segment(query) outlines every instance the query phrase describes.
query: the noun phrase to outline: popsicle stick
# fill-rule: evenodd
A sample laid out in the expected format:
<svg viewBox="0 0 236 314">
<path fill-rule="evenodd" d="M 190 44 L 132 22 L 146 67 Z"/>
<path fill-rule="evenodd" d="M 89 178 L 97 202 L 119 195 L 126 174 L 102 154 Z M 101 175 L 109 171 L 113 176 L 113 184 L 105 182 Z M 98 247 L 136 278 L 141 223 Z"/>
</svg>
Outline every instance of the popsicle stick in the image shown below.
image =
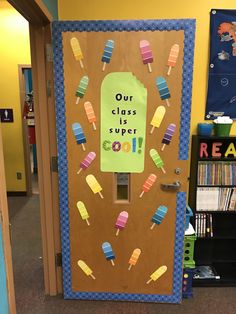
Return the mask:
<svg viewBox="0 0 236 314">
<path fill-rule="evenodd" d="M 85 145 L 82 143 L 81 143 L 83 151 L 87 150 L 85 149 Z"/>
<path fill-rule="evenodd" d="M 166 145 L 167 144 L 163 144 L 162 149 L 161 147 L 161 151 L 164 151 L 164 149 Z"/>
<path fill-rule="evenodd" d="M 92 279 L 96 280 L 94 279 L 96 279 L 94 275 L 92 274 L 89 275 L 93 278 Z"/>
<path fill-rule="evenodd" d="M 116 234 L 117 237 L 119 235 L 119 231 L 121 230 L 117 229 Z"/>
<path fill-rule="evenodd" d="M 115 264 L 113 260 L 110 260 L 113 267 L 114 265 L 115 267 Z"/>
<path fill-rule="evenodd" d="M 139 198 L 143 198 L 142 197 L 144 193 L 144 192 L 143 190 L 139 196 Z"/>
<path fill-rule="evenodd" d="M 153 230 L 154 226 L 155 228 L 155 223 L 153 223 L 150 229 Z"/>
<path fill-rule="evenodd" d="M 148 69 L 151 74 L 152 71 L 151 64 L 150 63 L 146 64 L 148 65 Z"/>
<path fill-rule="evenodd" d="M 170 107 L 170 104 L 168 99 L 165 99 L 167 106 Z"/>
<path fill-rule="evenodd" d="M 164 174 L 166 174 L 166 172 L 164 168 L 162 166 L 161 169 Z"/>
<path fill-rule="evenodd" d="M 128 270 L 131 270 L 132 266 L 132 264 L 130 264 Z"/>
<path fill-rule="evenodd" d="M 149 279 L 146 283 L 147 284 L 149 284 L 152 280 L 153 279 Z"/>
<path fill-rule="evenodd" d="M 80 99 L 80 97 L 77 97 L 76 102 L 76 104 L 78 104 Z"/>
<path fill-rule="evenodd" d="M 169 76 L 171 72 L 172 67 L 170 66 L 169 66 L 167 74 Z"/>
<path fill-rule="evenodd" d="M 93 129 L 96 130 L 96 125 L 93 121 L 92 126 L 93 124 Z"/>
<path fill-rule="evenodd" d="M 85 68 L 84 67 L 82 60 L 79 60 L 81 68 Z"/>
<path fill-rule="evenodd" d="M 103 199 L 104 198 L 101 192 L 98 192 L 101 198 Z"/>
<path fill-rule="evenodd" d="M 81 167 L 78 172 L 77 170 L 77 174 L 80 174 L 83 169 Z"/>
<path fill-rule="evenodd" d="M 90 224 L 88 220 L 89 219 L 86 219 L 87 225 L 90 226 Z"/>
<path fill-rule="evenodd" d="M 102 72 L 103 71 L 104 72 L 105 71 L 106 63 L 105 61 L 103 64 Z"/>
<path fill-rule="evenodd" d="M 150 132 L 151 135 L 154 131 L 155 127 L 155 126 L 152 126 L 152 128 Z"/>
</svg>

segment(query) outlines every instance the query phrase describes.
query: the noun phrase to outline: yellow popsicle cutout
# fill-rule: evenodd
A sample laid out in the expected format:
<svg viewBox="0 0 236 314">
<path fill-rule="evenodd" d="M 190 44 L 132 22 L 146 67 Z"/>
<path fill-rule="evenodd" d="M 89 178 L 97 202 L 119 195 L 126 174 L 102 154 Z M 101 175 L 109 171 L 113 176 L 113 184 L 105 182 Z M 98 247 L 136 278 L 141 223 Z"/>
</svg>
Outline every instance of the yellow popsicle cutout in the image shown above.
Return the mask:
<svg viewBox="0 0 236 314">
<path fill-rule="evenodd" d="M 167 266 L 166 265 L 162 265 L 164 266 L 159 267 L 155 272 L 150 275 L 150 279 L 145 283 L 148 284 L 152 281 L 155 281 L 161 277 L 167 270 Z"/>
<path fill-rule="evenodd" d="M 88 225 L 89 226 L 90 224 L 88 220 L 89 216 L 89 215 L 85 206 L 83 202 L 82 201 L 78 201 L 77 203 L 77 207 L 82 219 L 82 220 L 86 220 L 86 222 Z"/>
<path fill-rule="evenodd" d="M 94 176 L 90 174 L 86 176 L 86 181 L 89 186 L 95 195 L 97 192 L 103 200 L 103 196 L 101 192 L 102 190 L 102 188 Z"/>
<path fill-rule="evenodd" d="M 77 61 L 81 62 L 80 63 L 81 68 L 85 67 L 83 65 L 83 61 L 82 63 L 83 56 L 79 42 L 77 38 L 76 37 L 72 37 L 74 38 L 71 38 L 70 42 L 73 53 L 76 60 Z"/>
<path fill-rule="evenodd" d="M 91 276 L 94 280 L 96 279 L 94 275 L 92 274 L 93 272 L 86 263 L 82 260 L 78 260 L 77 263 L 78 265 L 87 276 Z"/>
<path fill-rule="evenodd" d="M 156 110 L 154 114 L 150 124 L 152 125 L 152 128 L 150 132 L 152 134 L 155 128 L 159 128 L 164 117 L 166 110 L 164 106 L 159 106 Z"/>
</svg>

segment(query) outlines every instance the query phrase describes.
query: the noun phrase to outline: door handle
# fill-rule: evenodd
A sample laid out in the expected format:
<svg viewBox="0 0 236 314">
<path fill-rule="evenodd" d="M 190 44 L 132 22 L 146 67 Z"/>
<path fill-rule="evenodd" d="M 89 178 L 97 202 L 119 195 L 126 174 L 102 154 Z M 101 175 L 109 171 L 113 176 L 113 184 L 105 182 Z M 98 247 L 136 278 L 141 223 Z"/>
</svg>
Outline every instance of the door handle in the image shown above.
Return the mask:
<svg viewBox="0 0 236 314">
<path fill-rule="evenodd" d="M 161 184 L 161 188 L 165 191 L 177 191 L 179 190 L 181 186 L 181 182 L 177 181 L 171 184 Z"/>
</svg>

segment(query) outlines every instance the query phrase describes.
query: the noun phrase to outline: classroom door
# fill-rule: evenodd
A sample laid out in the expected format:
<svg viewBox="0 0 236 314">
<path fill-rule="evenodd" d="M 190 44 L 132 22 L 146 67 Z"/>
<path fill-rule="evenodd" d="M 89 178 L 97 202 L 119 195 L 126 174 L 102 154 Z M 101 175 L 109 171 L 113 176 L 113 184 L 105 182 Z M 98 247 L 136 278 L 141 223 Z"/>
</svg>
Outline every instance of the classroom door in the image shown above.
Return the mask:
<svg viewBox="0 0 236 314">
<path fill-rule="evenodd" d="M 123 21 L 54 23 L 54 38 L 55 74 L 57 106 L 57 125 L 59 149 L 59 161 L 64 287 L 65 298 L 120 300 L 158 302 L 181 302 L 182 264 L 187 181 L 192 69 L 194 32 L 188 32 L 190 26 L 194 29 L 194 21 L 181 21 L 163 23 L 159 21 Z"/>
</svg>

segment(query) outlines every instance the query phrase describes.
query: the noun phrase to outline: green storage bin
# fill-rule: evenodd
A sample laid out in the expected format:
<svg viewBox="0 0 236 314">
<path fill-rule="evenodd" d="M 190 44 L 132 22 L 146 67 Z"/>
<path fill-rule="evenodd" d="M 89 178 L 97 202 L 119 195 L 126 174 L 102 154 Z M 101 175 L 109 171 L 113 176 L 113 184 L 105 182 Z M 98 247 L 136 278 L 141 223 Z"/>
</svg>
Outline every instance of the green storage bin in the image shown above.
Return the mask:
<svg viewBox="0 0 236 314">
<path fill-rule="evenodd" d="M 193 258 L 194 256 L 194 246 L 196 238 L 196 235 L 188 235 L 190 236 L 185 236 L 184 241 L 184 258 L 183 265 L 184 263 L 184 268 L 194 268 L 195 266 L 195 262 Z"/>
</svg>

